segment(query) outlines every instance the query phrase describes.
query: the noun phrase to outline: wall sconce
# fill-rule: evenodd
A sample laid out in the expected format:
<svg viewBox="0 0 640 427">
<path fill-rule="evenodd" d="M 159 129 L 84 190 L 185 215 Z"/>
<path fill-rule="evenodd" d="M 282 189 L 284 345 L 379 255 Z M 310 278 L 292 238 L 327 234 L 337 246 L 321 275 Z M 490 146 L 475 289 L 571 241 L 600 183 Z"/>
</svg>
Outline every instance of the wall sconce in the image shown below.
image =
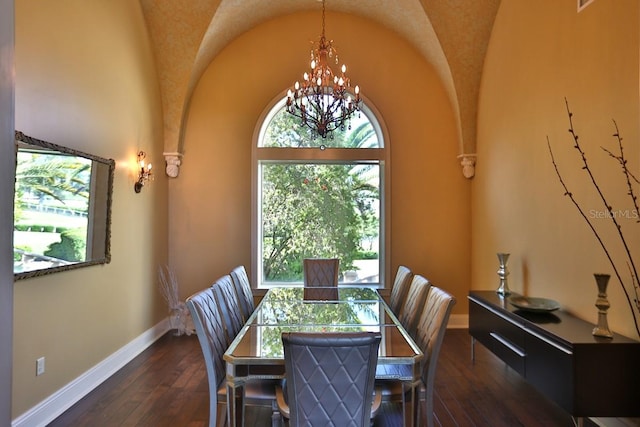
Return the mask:
<svg viewBox="0 0 640 427">
<path fill-rule="evenodd" d="M 146 182 L 152 179 L 152 163 L 145 164 L 146 153 L 143 151 L 139 151 L 137 155 L 137 160 L 139 169 L 138 174 L 138 179 L 134 186 L 134 192 L 139 193 Z"/>
</svg>

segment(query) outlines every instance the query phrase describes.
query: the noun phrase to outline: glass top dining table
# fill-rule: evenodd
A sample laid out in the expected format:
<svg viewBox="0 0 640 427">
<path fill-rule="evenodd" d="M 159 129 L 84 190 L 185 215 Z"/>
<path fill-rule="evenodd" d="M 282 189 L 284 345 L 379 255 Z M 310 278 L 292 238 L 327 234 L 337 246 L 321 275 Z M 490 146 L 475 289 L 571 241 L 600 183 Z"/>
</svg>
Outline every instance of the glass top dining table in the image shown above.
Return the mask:
<svg viewBox="0 0 640 427">
<path fill-rule="evenodd" d="M 414 390 L 420 379 L 420 364 L 423 354 L 376 290 L 362 287 L 339 287 L 337 298 L 330 300 L 306 299 L 303 287 L 277 287 L 269 290 L 224 354 L 226 364 L 228 393 L 235 393 L 235 389 L 250 381 L 284 377 L 284 360 L 281 336 L 282 332 L 338 332 L 367 331 L 380 332 L 382 337 L 376 370 L 376 379 L 388 379 L 399 380 L 406 384 L 408 392 Z M 236 419 L 236 399 L 227 399 L 227 416 L 231 419 Z"/>
</svg>

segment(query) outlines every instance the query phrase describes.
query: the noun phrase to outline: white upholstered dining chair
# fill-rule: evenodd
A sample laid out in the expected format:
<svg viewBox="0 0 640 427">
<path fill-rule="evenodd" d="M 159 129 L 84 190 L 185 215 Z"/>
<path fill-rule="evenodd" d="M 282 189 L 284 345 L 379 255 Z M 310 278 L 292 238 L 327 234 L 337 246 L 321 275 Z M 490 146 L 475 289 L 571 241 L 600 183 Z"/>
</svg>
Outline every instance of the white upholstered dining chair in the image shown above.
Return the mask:
<svg viewBox="0 0 640 427">
<path fill-rule="evenodd" d="M 207 288 L 187 298 L 186 304 L 190 312 L 204 357 L 209 388 L 209 427 L 223 426 L 227 424 L 226 404 L 227 402 L 226 369 L 223 355 L 227 348 L 226 335 L 222 317 L 215 298 L 213 288 Z M 241 390 L 245 405 L 250 406 L 255 405 L 272 407 L 272 418 L 274 422 L 280 419 L 275 402 L 275 388 L 280 382 L 276 380 L 260 380 L 247 383 Z M 235 422 L 231 424 L 235 426 Z"/>
<path fill-rule="evenodd" d="M 245 323 L 255 309 L 255 305 L 251 286 L 245 267 L 241 265 L 233 269 L 230 274 L 232 280 L 235 288 L 240 310 Z"/>
<path fill-rule="evenodd" d="M 427 427 L 434 427 L 433 403 L 434 385 L 437 364 L 451 311 L 456 302 L 455 298 L 444 290 L 434 286 L 430 286 L 426 300 L 418 320 L 416 329 L 415 340 L 424 355 L 421 365 L 421 381 L 418 388 L 417 394 L 420 403 L 417 411 L 418 420 L 421 420 L 421 410 L 427 422 Z M 391 380 L 376 381 L 376 388 L 381 392 L 383 401 L 401 402 L 406 403 L 410 398 L 409 389 L 399 381 Z"/>
<path fill-rule="evenodd" d="M 338 300 L 338 290 L 339 264 L 340 260 L 337 258 L 305 258 L 303 261 L 304 287 L 304 299 L 319 300 Z"/>
<path fill-rule="evenodd" d="M 381 396 L 374 392 L 376 367 L 381 336 L 381 332 L 355 332 L 321 333 L 290 332 L 282 334 L 285 363 L 286 391 L 278 387 L 276 391 L 279 413 L 288 421 L 291 427 L 336 426 L 369 427 L 380 406 Z"/>
<path fill-rule="evenodd" d="M 394 314 L 398 317 L 401 315 L 402 308 L 407 296 L 409 290 L 413 275 L 410 269 L 406 266 L 400 265 L 397 270 L 393 285 L 391 292 L 390 301 L 389 305 Z"/>
<path fill-rule="evenodd" d="M 414 275 L 410 285 L 408 293 L 398 318 L 405 329 L 414 339 L 417 322 L 426 300 L 428 291 L 431 285 L 429 281 L 424 277 L 418 274 Z"/>
<path fill-rule="evenodd" d="M 231 343 L 242 327 L 244 323 L 240 309 L 235 289 L 230 275 L 225 275 L 217 280 L 212 286 L 214 292 L 214 296 L 218 306 L 225 330 L 227 341 L 227 346 Z"/>
</svg>

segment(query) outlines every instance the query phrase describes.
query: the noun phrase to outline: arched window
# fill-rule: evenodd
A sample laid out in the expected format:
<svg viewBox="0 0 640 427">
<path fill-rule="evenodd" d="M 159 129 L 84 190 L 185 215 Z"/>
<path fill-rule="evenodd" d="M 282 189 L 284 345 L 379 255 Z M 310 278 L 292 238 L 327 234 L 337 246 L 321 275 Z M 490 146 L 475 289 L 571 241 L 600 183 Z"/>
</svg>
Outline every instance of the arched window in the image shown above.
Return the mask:
<svg viewBox="0 0 640 427">
<path fill-rule="evenodd" d="M 254 186 L 253 227 L 253 270 L 256 275 L 257 287 L 262 288 L 285 284 L 302 284 L 303 278 L 302 262 L 304 258 L 323 257 L 340 257 L 340 283 L 383 286 L 387 252 L 386 220 L 388 216 L 386 205 L 388 185 L 384 182 L 388 172 L 387 152 L 382 127 L 371 109 L 366 104 L 356 113 L 347 129 L 335 131 L 330 138 L 314 137 L 310 129 L 301 125 L 299 119 L 285 112 L 285 97 L 268 110 L 261 123 L 253 153 Z"/>
</svg>

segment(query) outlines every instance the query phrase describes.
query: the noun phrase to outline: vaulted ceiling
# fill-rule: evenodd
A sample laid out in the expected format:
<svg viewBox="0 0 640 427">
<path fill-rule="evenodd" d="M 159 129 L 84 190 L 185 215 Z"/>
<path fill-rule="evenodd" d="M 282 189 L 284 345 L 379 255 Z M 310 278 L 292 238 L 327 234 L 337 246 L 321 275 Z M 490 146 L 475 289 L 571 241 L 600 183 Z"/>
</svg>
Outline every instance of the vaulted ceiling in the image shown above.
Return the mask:
<svg viewBox="0 0 640 427">
<path fill-rule="evenodd" d="M 245 31 L 280 15 L 309 10 L 321 10 L 320 0 L 193 0 L 186 2 L 171 0 L 140 0 L 150 33 L 157 65 L 163 103 L 165 150 L 168 159 L 179 160 L 182 145 L 181 130 L 192 92 L 207 66 L 225 46 Z M 326 10 L 362 16 L 392 30 L 411 43 L 435 69 L 447 91 L 458 121 L 460 155 L 473 155 L 475 150 L 477 103 L 484 58 L 500 0 L 331 0 L 326 2 Z"/>
</svg>

